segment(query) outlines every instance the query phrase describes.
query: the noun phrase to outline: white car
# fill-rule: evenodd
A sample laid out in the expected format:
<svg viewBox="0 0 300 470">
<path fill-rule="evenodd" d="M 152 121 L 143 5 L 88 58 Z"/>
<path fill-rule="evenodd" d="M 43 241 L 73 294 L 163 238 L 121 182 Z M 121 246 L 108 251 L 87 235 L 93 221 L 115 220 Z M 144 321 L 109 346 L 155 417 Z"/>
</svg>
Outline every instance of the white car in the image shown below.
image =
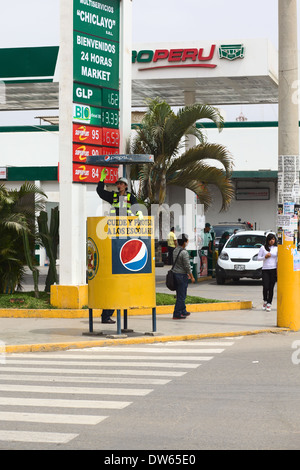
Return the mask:
<svg viewBox="0 0 300 470">
<path fill-rule="evenodd" d="M 255 279 L 260 279 L 262 276 L 262 268 L 263 262 L 257 259 L 260 247 L 265 243 L 266 235 L 270 232 L 260 231 L 243 231 L 234 235 L 227 241 L 218 258 L 216 269 L 216 276 L 217 284 L 224 284 L 226 279 L 232 279 L 236 281 L 243 277 Z"/>
</svg>

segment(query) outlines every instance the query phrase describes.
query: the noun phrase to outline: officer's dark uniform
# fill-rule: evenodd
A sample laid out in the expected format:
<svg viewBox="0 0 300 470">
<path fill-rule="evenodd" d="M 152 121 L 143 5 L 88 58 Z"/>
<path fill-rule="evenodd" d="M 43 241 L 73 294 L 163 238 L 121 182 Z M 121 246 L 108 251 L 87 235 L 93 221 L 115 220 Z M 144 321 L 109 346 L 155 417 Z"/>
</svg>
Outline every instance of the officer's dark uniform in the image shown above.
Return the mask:
<svg viewBox="0 0 300 470">
<path fill-rule="evenodd" d="M 121 200 L 118 192 L 114 192 L 108 191 L 104 189 L 104 182 L 99 181 L 97 188 L 97 192 L 100 198 L 110 203 L 111 204 L 110 215 L 120 216 L 118 215 L 128 216 L 133 215 L 131 211 L 131 206 L 138 203 L 136 199 L 131 193 L 126 193 L 125 196 L 121 196 Z"/>
</svg>

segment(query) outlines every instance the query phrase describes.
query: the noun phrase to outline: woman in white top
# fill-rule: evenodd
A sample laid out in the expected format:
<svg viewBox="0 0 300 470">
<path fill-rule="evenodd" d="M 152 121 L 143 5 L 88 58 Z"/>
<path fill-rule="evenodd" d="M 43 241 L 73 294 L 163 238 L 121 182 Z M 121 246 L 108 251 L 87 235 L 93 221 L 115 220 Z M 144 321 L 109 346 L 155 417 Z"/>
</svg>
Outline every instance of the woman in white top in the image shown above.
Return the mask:
<svg viewBox="0 0 300 470">
<path fill-rule="evenodd" d="M 268 233 L 266 240 L 265 245 L 262 245 L 259 251 L 258 256 L 258 260 L 263 262 L 262 272 L 263 292 L 263 310 L 270 311 L 273 298 L 274 288 L 277 278 L 277 263 L 278 251 L 276 238 L 273 233 Z"/>
</svg>

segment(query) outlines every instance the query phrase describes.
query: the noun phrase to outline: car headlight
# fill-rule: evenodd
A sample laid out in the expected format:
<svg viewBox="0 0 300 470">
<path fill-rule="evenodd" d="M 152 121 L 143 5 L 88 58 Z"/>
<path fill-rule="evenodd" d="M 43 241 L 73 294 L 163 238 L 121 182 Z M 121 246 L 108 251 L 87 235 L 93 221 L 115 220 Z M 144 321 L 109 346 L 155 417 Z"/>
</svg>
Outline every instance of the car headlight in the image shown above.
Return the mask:
<svg viewBox="0 0 300 470">
<path fill-rule="evenodd" d="M 229 257 L 227 253 L 225 252 L 221 252 L 220 256 L 218 257 L 222 260 L 229 260 Z"/>
<path fill-rule="evenodd" d="M 258 254 L 257 254 L 253 256 L 252 260 L 254 261 L 258 261 Z"/>
</svg>

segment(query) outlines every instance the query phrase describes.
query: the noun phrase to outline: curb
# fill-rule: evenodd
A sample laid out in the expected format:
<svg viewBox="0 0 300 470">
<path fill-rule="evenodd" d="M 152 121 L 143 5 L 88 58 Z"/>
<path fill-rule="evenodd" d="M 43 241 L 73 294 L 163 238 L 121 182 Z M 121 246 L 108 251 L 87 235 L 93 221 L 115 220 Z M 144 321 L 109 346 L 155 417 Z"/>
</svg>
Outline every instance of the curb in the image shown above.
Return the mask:
<svg viewBox="0 0 300 470">
<path fill-rule="evenodd" d="M 0 309 L 0 318 L 81 318 L 89 318 L 89 309 Z M 196 304 L 187 304 L 187 309 L 193 312 L 225 311 L 234 310 L 253 309 L 252 301 L 237 301 L 233 302 L 223 302 Z M 128 309 L 128 316 L 148 315 L 152 314 L 152 308 L 140 308 L 136 309 Z M 172 305 L 156 306 L 156 314 L 170 314 L 175 306 Z M 93 309 L 93 317 L 97 318 L 101 316 L 102 309 Z"/>
<path fill-rule="evenodd" d="M 41 352 L 47 352 L 72 349 L 80 349 L 118 345 L 137 344 L 146 344 L 175 341 L 183 341 L 204 339 L 255 335 L 265 333 L 273 333 L 278 334 L 290 331 L 288 328 L 269 328 L 260 330 L 215 333 L 199 334 L 181 335 L 153 336 L 145 337 L 110 339 L 106 338 L 102 340 L 65 342 L 59 343 L 31 344 L 17 345 L 9 345 L 5 347 L 5 353 L 11 354 L 14 353 Z"/>
</svg>

